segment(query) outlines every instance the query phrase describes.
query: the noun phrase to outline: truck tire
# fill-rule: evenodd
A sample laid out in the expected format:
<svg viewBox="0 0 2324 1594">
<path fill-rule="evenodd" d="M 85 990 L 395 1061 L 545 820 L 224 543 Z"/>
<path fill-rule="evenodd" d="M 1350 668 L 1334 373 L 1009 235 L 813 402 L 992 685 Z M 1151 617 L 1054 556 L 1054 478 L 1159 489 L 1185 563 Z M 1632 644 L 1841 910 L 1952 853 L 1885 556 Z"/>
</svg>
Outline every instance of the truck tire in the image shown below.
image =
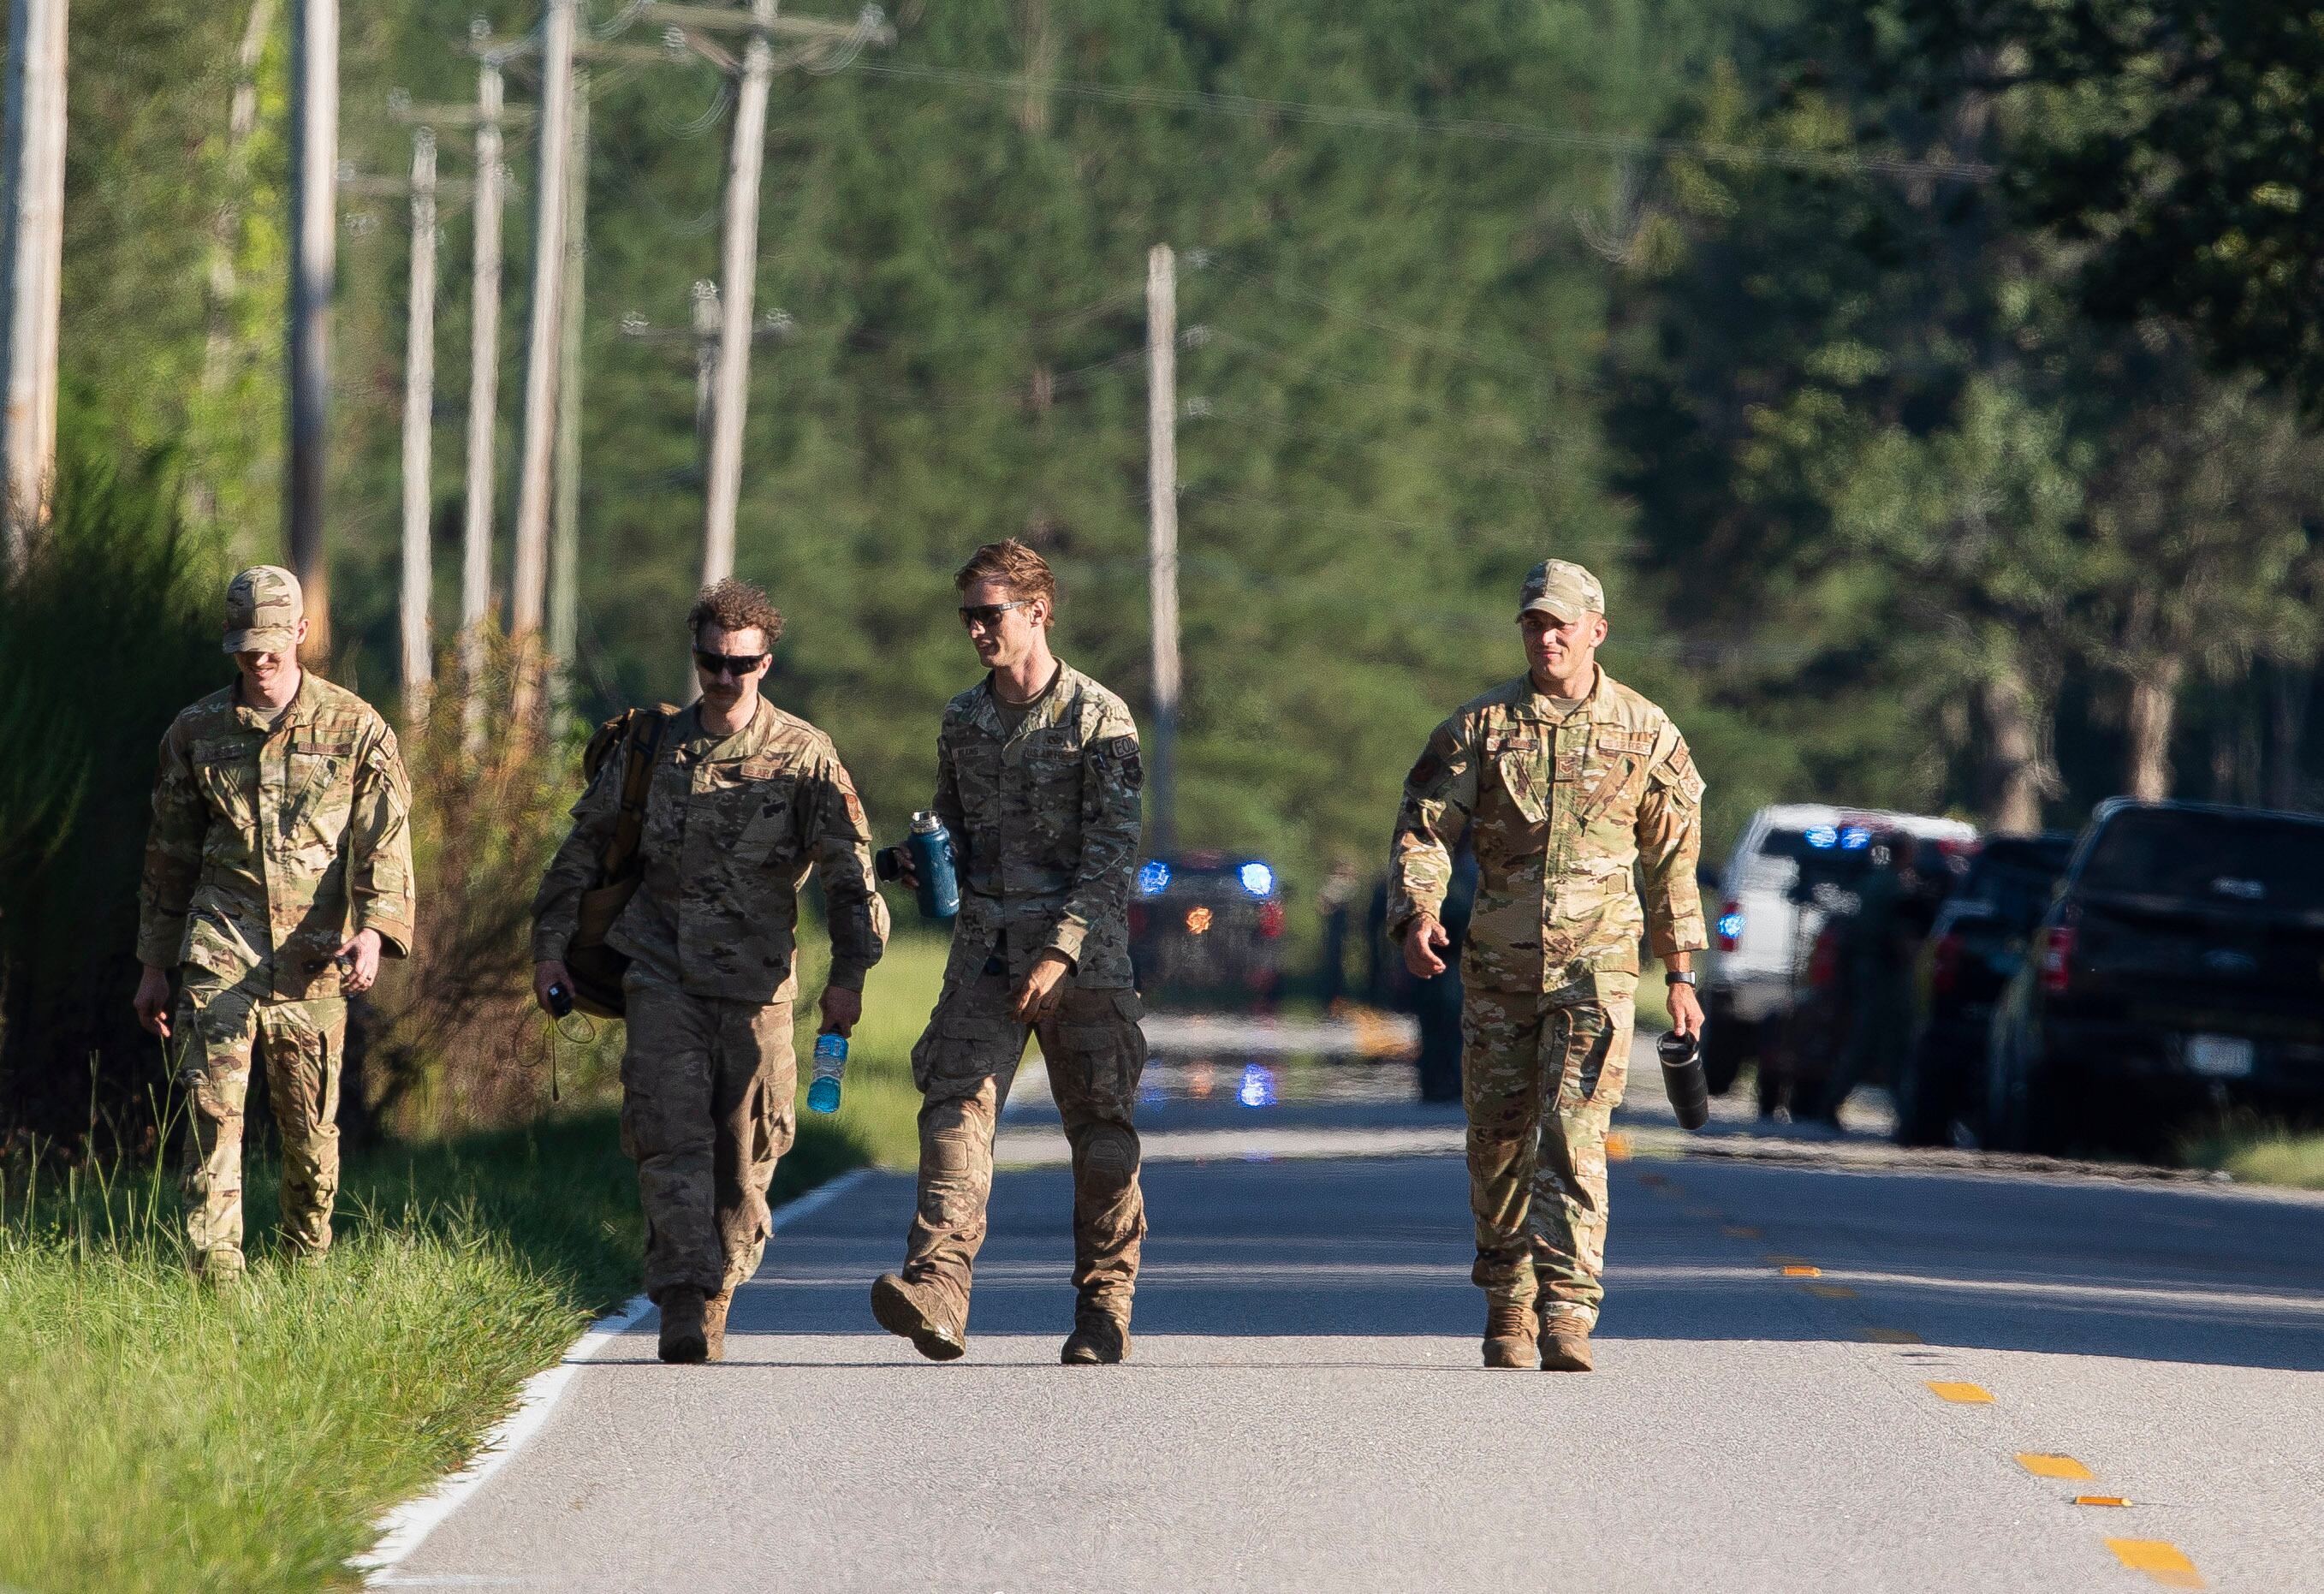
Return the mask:
<svg viewBox="0 0 2324 1594">
<path fill-rule="evenodd" d="M 1923 1039 L 1914 1045 L 1898 1063 L 1892 1092 L 1896 1116 L 1892 1139 L 1902 1147 L 1932 1147 L 1950 1144 L 1953 1060 Z"/>
<path fill-rule="evenodd" d="M 1759 1042 L 1759 1026 L 1733 1017 L 1731 1003 L 1722 1001 L 1714 996 L 1708 1013 L 1702 1046 L 1703 1063 L 1709 1090 L 1712 1095 L 1723 1096 L 1730 1091 L 1745 1064 L 1756 1055 Z"/>
</svg>

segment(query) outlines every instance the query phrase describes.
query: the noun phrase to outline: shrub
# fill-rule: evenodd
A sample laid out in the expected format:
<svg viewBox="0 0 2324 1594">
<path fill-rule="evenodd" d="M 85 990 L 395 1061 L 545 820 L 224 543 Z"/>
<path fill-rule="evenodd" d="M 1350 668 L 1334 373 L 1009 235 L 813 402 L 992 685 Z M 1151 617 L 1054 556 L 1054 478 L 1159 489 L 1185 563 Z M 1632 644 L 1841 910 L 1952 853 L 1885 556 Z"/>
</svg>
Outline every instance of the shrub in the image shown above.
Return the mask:
<svg viewBox="0 0 2324 1594">
<path fill-rule="evenodd" d="M 151 1101 L 162 1078 L 161 1048 L 134 1024 L 136 889 L 148 825 L 156 747 L 171 717 L 195 696 L 228 678 L 217 645 L 226 560 L 217 543 L 189 531 L 178 514 L 175 459 L 166 452 L 125 457 L 103 443 L 101 427 L 78 404 L 63 412 L 52 523 L 36 541 L 22 579 L 0 587 L 0 1146 L 31 1137 L 78 1157 L 97 1146 L 150 1147 L 155 1134 Z"/>
</svg>

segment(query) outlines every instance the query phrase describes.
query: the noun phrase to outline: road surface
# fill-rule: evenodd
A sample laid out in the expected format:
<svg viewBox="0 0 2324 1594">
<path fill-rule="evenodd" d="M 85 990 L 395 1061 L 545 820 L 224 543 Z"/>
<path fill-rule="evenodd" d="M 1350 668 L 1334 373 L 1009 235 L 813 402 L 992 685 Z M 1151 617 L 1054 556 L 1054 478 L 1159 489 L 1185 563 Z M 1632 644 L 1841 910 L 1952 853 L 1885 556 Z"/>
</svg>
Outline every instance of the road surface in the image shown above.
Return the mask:
<svg viewBox="0 0 2324 1594">
<path fill-rule="evenodd" d="M 1643 1102 L 1613 1181 L 1609 1304 L 1592 1377 L 1482 1371 L 1456 1112 L 1409 1104 L 1409 1071 L 1231 1063 L 1157 1064 L 1148 1095 L 1149 1237 L 1130 1366 L 1064 1369 L 1055 1359 L 1070 1318 L 1068 1183 L 1039 1110 L 1011 1119 L 1002 1154 L 1035 1163 L 998 1178 L 965 1361 L 931 1366 L 870 1322 L 867 1280 L 897 1260 L 913 1196 L 908 1176 L 876 1174 L 777 1237 L 761 1276 L 738 1292 L 724 1365 L 682 1369 L 656 1362 L 651 1316 L 577 1371 L 540 1431 L 377 1585 L 441 1589 L 903 1590 L 1475 1589 L 1737 1591 L 2324 1588 L 2324 1202 L 2190 1182 L 2123 1180 L 1880 1155 L 1865 1139 L 1753 1141 L 1738 1124 L 1694 1156 Z"/>
</svg>

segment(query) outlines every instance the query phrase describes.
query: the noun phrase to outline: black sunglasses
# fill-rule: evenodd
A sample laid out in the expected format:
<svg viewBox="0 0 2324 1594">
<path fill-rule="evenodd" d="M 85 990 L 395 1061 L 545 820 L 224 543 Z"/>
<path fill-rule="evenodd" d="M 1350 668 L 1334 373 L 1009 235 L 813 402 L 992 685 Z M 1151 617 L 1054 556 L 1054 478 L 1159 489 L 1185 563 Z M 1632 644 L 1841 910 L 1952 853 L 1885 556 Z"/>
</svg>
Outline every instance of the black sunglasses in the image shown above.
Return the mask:
<svg viewBox="0 0 2324 1594">
<path fill-rule="evenodd" d="M 739 679 L 761 664 L 770 656 L 765 652 L 739 656 L 727 655 L 697 649 L 694 650 L 694 657 L 698 668 L 706 674 L 714 677 L 729 672 Z"/>
<path fill-rule="evenodd" d="M 1005 613 L 1025 606 L 1034 600 L 1014 600 L 1000 604 L 960 606 L 959 613 L 964 626 L 976 625 L 990 630 L 996 626 Z"/>
</svg>

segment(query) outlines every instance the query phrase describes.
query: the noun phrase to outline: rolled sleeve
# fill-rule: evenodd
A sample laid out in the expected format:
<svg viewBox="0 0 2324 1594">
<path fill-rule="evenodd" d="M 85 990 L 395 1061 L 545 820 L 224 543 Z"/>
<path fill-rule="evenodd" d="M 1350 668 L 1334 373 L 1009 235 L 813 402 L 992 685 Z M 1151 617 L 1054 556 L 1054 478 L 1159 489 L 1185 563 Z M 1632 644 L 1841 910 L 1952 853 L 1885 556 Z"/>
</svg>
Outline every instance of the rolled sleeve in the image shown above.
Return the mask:
<svg viewBox="0 0 2324 1594">
<path fill-rule="evenodd" d="M 1458 716 L 1440 724 L 1407 775 L 1391 845 L 1386 934 L 1400 943 L 1415 920 L 1424 915 L 1441 920 L 1452 878 L 1453 852 L 1464 834 L 1478 800 L 1478 767 L 1471 728 Z"/>
<path fill-rule="evenodd" d="M 1635 829 L 1649 950 L 1659 959 L 1705 949 L 1709 944 L 1697 875 L 1702 836 L 1702 801 L 1705 787 L 1683 738 L 1672 728 L 1656 762 L 1650 769 L 1646 789 L 1638 806 Z"/>
</svg>

